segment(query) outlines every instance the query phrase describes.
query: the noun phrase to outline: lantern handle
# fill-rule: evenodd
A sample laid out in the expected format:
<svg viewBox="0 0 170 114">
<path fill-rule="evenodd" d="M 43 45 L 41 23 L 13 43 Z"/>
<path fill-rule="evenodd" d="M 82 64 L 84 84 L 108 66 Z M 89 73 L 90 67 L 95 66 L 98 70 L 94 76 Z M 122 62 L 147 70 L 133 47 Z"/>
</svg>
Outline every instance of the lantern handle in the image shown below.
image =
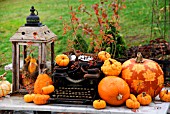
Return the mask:
<svg viewBox="0 0 170 114">
<path fill-rule="evenodd" d="M 35 10 L 37 13 L 36 15 L 38 15 L 38 12 L 36 9 Z"/>
<path fill-rule="evenodd" d="M 34 10 L 35 11 L 37 12 L 36 16 L 37 14 L 38 16 L 38 11 L 33 7 L 35 6 L 32 6 L 30 10 L 31 14 L 34 15 L 35 15 Z"/>
</svg>

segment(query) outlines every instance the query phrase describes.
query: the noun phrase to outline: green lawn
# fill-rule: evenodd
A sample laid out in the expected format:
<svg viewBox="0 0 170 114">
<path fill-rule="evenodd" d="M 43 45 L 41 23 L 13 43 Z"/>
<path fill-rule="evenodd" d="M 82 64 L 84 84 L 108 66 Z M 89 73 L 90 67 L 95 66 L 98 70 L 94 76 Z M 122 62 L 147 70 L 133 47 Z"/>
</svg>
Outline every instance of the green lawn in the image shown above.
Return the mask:
<svg viewBox="0 0 170 114">
<path fill-rule="evenodd" d="M 61 20 L 59 19 L 61 15 L 64 21 L 70 21 L 69 19 L 70 14 L 69 13 L 70 11 L 68 7 L 68 1 L 66 0 L 36 0 L 32 1 L 22 0 L 0 0 L 0 44 L 1 42 L 0 49 L 1 49 L 0 54 L 0 74 L 4 74 L 4 66 L 12 62 L 12 46 L 10 41 L 9 40 L 12 35 L 16 32 L 18 28 L 26 23 L 26 17 L 30 14 L 29 10 L 31 6 L 33 6 L 38 10 L 40 19 L 42 23 L 46 25 L 58 36 L 58 40 L 55 44 L 55 54 L 62 53 L 60 52 L 66 51 L 65 50 L 67 46 L 67 36 L 62 36 L 63 31 L 62 30 L 63 25 Z M 137 45 L 141 43 L 147 43 L 148 40 L 150 40 L 151 29 L 152 5 L 152 0 L 126 0 L 125 4 L 127 9 L 121 10 L 120 15 L 120 22 L 121 28 L 120 32 L 123 34 L 128 45 Z M 91 8 L 93 4 L 97 3 L 101 0 L 82 0 L 88 8 L 89 10 L 93 11 Z M 79 0 L 70 0 L 70 6 L 73 6 L 73 8 L 77 7 L 79 4 Z M 11 82 L 11 71 L 8 71 L 7 77 Z"/>
</svg>

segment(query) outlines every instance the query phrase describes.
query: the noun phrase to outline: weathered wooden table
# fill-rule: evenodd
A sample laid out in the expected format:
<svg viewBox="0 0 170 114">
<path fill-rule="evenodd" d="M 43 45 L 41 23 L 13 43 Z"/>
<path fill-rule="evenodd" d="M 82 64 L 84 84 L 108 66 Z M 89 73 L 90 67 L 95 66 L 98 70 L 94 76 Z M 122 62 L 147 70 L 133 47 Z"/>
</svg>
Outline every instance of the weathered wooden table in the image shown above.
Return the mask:
<svg viewBox="0 0 170 114">
<path fill-rule="evenodd" d="M 107 106 L 105 109 L 99 110 L 93 108 L 92 105 L 85 105 L 61 104 L 51 104 L 41 105 L 37 105 L 33 103 L 25 103 L 23 99 L 23 96 L 13 96 L 9 97 L 4 97 L 0 98 L 0 110 L 16 110 L 14 111 L 23 110 L 40 111 L 60 112 L 65 112 L 82 113 L 98 113 L 105 114 L 103 113 L 110 114 L 133 114 L 134 112 L 138 114 L 167 114 L 170 104 L 166 102 L 161 102 L 157 101 L 157 103 L 152 102 L 149 106 L 142 106 L 137 110 L 132 110 L 125 107 L 127 106 L 115 107 Z"/>
</svg>

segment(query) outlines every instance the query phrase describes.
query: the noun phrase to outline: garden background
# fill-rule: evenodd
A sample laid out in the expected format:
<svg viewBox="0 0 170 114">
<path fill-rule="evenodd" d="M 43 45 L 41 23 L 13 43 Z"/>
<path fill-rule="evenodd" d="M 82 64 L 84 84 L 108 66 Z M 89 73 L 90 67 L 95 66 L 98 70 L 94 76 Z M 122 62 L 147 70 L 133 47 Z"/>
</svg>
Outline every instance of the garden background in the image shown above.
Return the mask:
<svg viewBox="0 0 170 114">
<path fill-rule="evenodd" d="M 79 7 L 81 3 L 85 5 L 89 12 L 95 13 L 91 5 L 98 4 L 100 0 L 46 0 L 36 0 L 32 1 L 22 0 L 0 0 L 0 58 L 0 74 L 5 73 L 4 66 L 12 62 L 12 45 L 9 40 L 12 35 L 16 32 L 18 28 L 26 23 L 26 18 L 30 13 L 29 9 L 33 6 L 38 10 L 40 19 L 41 22 L 46 25 L 58 36 L 58 40 L 55 43 L 55 55 L 63 52 L 67 50 L 67 40 L 72 37 L 72 34 L 70 33 L 63 35 L 63 28 L 64 22 L 70 22 L 70 6 L 75 9 Z M 170 1 L 168 0 L 126 0 L 122 3 L 126 6 L 119 12 L 120 19 L 119 22 L 121 28 L 119 31 L 123 36 L 125 40 L 128 47 L 137 45 L 141 45 L 148 44 L 150 40 L 162 37 L 164 34 L 164 39 L 170 42 L 170 34 L 169 7 Z M 11 71 L 7 71 L 7 80 L 11 81 L 12 73 Z M 86 19 L 86 15 L 85 17 L 83 13 L 81 19 Z M 166 13 L 166 22 L 165 19 L 164 10 Z M 167 7 L 165 11 L 165 6 Z M 92 22 L 88 24 L 93 24 Z M 165 5 L 165 1 L 166 3 L 167 5 Z M 107 0 L 110 1 L 112 0 Z"/>
</svg>

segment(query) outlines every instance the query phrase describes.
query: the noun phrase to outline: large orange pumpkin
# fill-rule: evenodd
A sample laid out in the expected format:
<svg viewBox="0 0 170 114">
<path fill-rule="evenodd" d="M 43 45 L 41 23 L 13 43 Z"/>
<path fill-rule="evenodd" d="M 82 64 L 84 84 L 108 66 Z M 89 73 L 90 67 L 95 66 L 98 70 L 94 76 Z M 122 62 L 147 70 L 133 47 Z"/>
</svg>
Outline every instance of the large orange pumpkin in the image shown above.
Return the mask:
<svg viewBox="0 0 170 114">
<path fill-rule="evenodd" d="M 45 73 L 41 73 L 43 74 L 39 74 L 35 82 L 34 87 L 34 93 L 41 94 L 43 93 L 42 88 L 49 85 L 53 84 L 53 82 L 50 76 Z"/>
<path fill-rule="evenodd" d="M 122 78 L 128 83 L 132 93 L 137 95 L 143 92 L 145 92 L 150 95 L 151 95 L 152 98 L 158 95 L 162 88 L 163 88 L 164 80 L 164 74 L 161 68 L 158 63 L 152 60 L 143 58 L 142 57 L 141 53 L 138 53 L 137 56 L 137 58 L 132 58 L 126 61 L 122 64 Z"/>
<path fill-rule="evenodd" d="M 101 98 L 107 102 L 107 103 L 111 105 L 118 106 L 124 103 L 129 97 L 130 93 L 130 89 L 128 85 L 122 78 L 115 76 L 108 76 L 106 77 L 105 77 L 99 82 L 98 87 L 98 92 Z"/>
</svg>

